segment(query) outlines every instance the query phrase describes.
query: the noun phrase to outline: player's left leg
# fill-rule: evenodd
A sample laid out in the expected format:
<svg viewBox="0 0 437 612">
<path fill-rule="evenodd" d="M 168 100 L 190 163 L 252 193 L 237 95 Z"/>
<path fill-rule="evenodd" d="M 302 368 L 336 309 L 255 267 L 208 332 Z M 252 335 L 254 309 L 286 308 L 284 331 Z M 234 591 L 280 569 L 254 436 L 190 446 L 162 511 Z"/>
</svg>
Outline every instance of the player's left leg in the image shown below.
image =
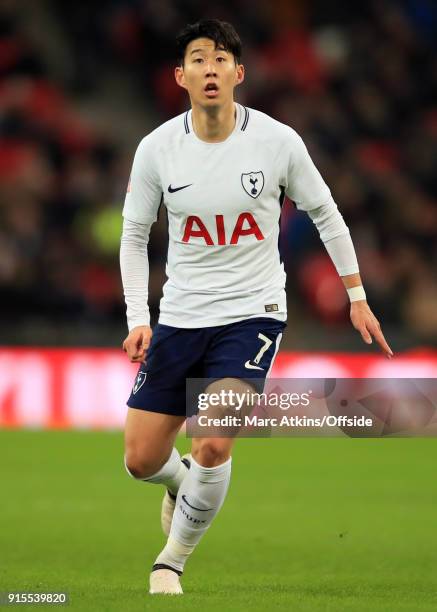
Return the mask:
<svg viewBox="0 0 437 612">
<path fill-rule="evenodd" d="M 208 432 L 211 436 L 193 439 L 191 468 L 180 486 L 168 540 L 166 545 L 156 560 L 151 576 L 151 583 L 163 573 L 172 571 L 180 575 L 188 558 L 195 548 L 222 506 L 228 489 L 231 471 L 231 449 L 237 432 L 233 428 L 220 429 Z M 264 381 L 270 370 L 277 351 L 285 324 L 279 321 L 261 317 L 210 329 L 208 347 L 204 355 L 204 379 L 215 381 L 206 388 L 206 393 L 216 393 L 224 390 L 229 395 L 229 391 L 239 392 L 241 397 L 246 397 L 245 392 L 249 390 L 263 391 Z M 216 408 L 223 409 L 222 415 L 229 409 L 229 404 Z M 154 589 L 150 592 L 165 592 Z"/>
<path fill-rule="evenodd" d="M 198 438 L 192 440 L 191 467 L 179 489 L 176 501 L 176 506 L 167 543 L 155 561 L 154 570 L 161 568 L 171 568 L 182 575 L 185 563 L 209 527 L 222 506 L 226 496 L 229 485 L 231 473 L 231 452 L 234 438 Z"/>
</svg>

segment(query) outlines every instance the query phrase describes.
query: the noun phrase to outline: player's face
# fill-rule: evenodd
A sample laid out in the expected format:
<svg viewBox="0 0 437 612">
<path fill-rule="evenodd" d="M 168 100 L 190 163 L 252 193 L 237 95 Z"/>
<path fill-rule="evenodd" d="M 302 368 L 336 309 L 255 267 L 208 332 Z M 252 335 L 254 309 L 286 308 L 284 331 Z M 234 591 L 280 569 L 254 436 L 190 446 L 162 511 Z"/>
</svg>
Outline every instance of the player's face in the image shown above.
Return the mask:
<svg viewBox="0 0 437 612">
<path fill-rule="evenodd" d="M 190 42 L 186 49 L 184 66 L 175 68 L 175 76 L 177 83 L 188 91 L 192 104 L 209 107 L 220 106 L 233 99 L 233 91 L 236 85 L 244 81 L 244 67 L 240 64 L 236 64 L 232 53 L 216 47 L 214 41 L 206 38 L 200 38 Z"/>
</svg>

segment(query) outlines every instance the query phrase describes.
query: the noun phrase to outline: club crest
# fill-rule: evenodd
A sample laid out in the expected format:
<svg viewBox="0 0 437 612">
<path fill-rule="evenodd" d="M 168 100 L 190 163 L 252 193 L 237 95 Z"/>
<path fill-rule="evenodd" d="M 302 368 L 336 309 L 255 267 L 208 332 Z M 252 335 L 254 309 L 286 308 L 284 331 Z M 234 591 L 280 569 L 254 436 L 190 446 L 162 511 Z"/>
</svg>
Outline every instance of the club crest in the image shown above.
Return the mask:
<svg viewBox="0 0 437 612">
<path fill-rule="evenodd" d="M 147 376 L 146 372 L 139 371 L 135 380 L 135 382 L 132 391 L 135 395 L 138 391 L 143 385 L 145 381 Z"/>
<path fill-rule="evenodd" d="M 242 173 L 241 178 L 242 185 L 247 194 L 253 198 L 257 198 L 262 191 L 264 184 L 264 176 L 262 171 L 256 171 L 258 172 Z"/>
</svg>

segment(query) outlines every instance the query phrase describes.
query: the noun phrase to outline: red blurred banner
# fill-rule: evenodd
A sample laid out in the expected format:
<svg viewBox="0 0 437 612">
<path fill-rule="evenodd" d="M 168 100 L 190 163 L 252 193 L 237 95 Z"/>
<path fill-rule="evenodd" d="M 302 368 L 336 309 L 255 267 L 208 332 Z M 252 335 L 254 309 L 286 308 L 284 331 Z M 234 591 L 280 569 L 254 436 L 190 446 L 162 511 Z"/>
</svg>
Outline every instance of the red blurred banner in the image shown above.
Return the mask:
<svg viewBox="0 0 437 612">
<path fill-rule="evenodd" d="M 123 426 L 126 412 L 126 403 L 138 366 L 128 362 L 124 353 L 117 349 L 60 349 L 8 348 L 0 350 L 0 427 L 117 429 Z M 301 353 L 283 352 L 278 355 L 270 376 L 278 378 L 437 378 L 437 351 L 415 351 L 398 355 L 393 360 L 370 354 Z"/>
</svg>

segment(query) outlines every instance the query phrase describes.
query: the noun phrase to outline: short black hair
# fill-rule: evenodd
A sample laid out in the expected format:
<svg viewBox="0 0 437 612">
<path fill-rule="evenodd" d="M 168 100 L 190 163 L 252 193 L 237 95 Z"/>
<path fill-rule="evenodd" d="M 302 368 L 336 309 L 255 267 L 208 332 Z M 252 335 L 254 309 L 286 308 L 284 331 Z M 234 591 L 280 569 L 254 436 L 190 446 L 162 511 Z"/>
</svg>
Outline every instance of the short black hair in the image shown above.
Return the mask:
<svg viewBox="0 0 437 612">
<path fill-rule="evenodd" d="M 236 63 L 240 63 L 242 52 L 242 44 L 240 38 L 235 29 L 230 23 L 214 19 L 203 19 L 193 24 L 189 24 L 182 29 L 177 36 L 176 40 L 177 56 L 178 62 L 183 66 L 186 49 L 190 42 L 198 38 L 207 38 L 214 41 L 216 49 L 222 47 L 224 50 L 232 53 Z"/>
</svg>

